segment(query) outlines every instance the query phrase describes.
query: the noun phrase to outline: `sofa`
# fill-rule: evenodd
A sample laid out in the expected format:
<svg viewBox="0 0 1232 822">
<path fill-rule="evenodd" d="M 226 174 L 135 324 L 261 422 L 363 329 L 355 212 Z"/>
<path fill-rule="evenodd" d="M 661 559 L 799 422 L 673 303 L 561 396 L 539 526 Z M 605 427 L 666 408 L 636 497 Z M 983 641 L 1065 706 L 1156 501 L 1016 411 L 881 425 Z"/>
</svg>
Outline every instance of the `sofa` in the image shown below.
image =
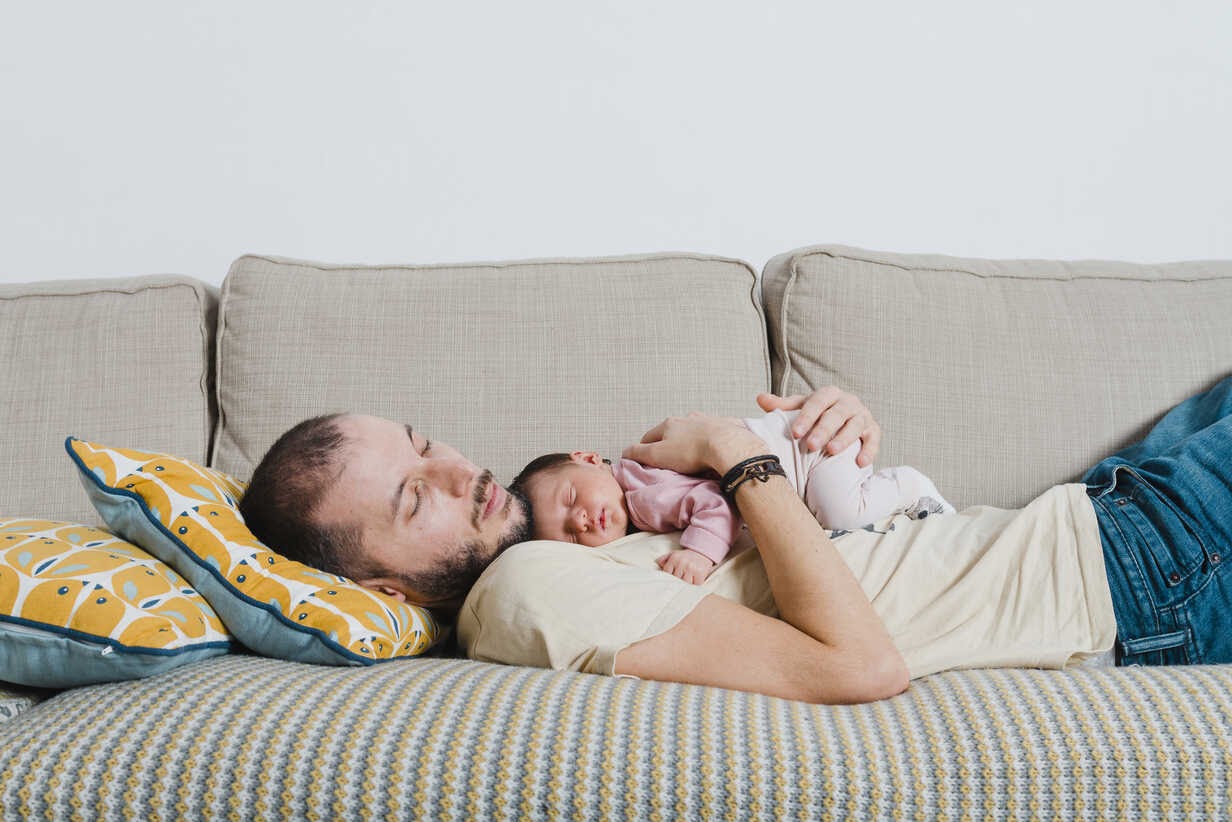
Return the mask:
<svg viewBox="0 0 1232 822">
<path fill-rule="evenodd" d="M 1053 483 L 1076 480 L 1093 460 L 1136 438 L 1170 406 L 1232 371 L 1232 261 L 1143 264 L 1102 261 L 987 260 L 878 252 L 826 244 L 784 252 L 759 272 L 741 260 L 689 253 L 448 265 L 331 265 L 258 255 L 236 259 L 219 289 L 184 276 L 155 275 L 0 286 L 1 515 L 106 528 L 64 446 L 66 436 L 185 458 L 243 480 L 279 433 L 307 415 L 350 409 L 406 421 L 467 454 L 507 482 L 529 457 L 567 445 L 616 454 L 665 415 L 698 410 L 749 417 L 759 390 L 790 394 L 833 383 L 857 393 L 884 426 L 880 464 L 922 467 L 955 505 L 1021 506 Z M 241 642 L 158 673 L 67 687 L 76 672 L 65 662 L 46 680 L 31 675 L 11 649 L 0 667 L 0 808 L 4 819 L 328 818 L 1229 818 L 1232 809 L 1232 666 L 953 670 L 918 679 L 900 696 L 867 705 L 821 706 L 720 689 L 474 662 L 446 637 L 414 657 L 326 666 L 259 654 Z M 19 641 L 22 626 L 0 622 Z"/>
</svg>

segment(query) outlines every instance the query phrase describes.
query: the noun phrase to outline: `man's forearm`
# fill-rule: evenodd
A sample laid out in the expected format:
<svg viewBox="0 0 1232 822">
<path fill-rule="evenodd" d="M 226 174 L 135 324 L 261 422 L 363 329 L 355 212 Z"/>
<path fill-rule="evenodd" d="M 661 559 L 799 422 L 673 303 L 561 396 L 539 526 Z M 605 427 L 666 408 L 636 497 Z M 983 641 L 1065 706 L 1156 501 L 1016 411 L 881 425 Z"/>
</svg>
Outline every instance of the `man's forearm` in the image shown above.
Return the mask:
<svg viewBox="0 0 1232 822">
<path fill-rule="evenodd" d="M 735 499 L 761 555 L 781 619 L 830 648 L 878 656 L 891 656 L 902 662 L 886 629 L 854 576 L 830 540 L 784 478 L 772 477 L 766 482 L 746 482 L 737 490 Z"/>
</svg>

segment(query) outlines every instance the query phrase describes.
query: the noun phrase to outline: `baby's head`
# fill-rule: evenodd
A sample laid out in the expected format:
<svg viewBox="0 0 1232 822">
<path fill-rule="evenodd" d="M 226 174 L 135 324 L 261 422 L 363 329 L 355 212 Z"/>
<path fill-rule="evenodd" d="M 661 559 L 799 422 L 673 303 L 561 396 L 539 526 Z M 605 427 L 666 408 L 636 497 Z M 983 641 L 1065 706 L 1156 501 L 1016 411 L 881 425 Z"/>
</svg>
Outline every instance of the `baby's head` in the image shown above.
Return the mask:
<svg viewBox="0 0 1232 822">
<path fill-rule="evenodd" d="M 625 535 L 630 528 L 623 491 L 614 476 L 611 465 L 594 452 L 575 451 L 570 453 L 547 454 L 531 461 L 511 483 L 511 491 L 520 491 L 529 502 L 532 518 L 532 536 L 536 539 L 549 539 L 575 543 L 590 547 L 598 547 Z"/>
</svg>

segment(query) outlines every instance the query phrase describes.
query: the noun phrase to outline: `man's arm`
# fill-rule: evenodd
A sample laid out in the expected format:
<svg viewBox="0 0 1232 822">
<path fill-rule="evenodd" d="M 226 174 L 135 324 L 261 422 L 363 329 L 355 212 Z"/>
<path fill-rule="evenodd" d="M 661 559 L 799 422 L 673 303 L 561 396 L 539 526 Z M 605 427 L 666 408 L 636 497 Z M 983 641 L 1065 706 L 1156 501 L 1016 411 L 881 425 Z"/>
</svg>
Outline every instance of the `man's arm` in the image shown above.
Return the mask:
<svg viewBox="0 0 1232 822">
<path fill-rule="evenodd" d="M 772 476 L 768 482 L 749 481 L 739 487 L 734 498 L 758 547 L 782 620 L 773 619 L 715 596 L 708 597 L 672 629 L 623 649 L 616 658 L 615 672 L 651 679 L 680 681 L 734 688 L 816 702 L 863 702 L 888 697 L 907 689 L 908 669 L 870 603 L 832 543 L 785 479 Z M 765 453 L 764 443 L 746 429 L 717 418 L 696 415 L 667 421 L 649 432 L 642 443 L 625 450 L 626 458 L 691 474 L 707 468 L 721 474 L 743 459 Z"/>
</svg>

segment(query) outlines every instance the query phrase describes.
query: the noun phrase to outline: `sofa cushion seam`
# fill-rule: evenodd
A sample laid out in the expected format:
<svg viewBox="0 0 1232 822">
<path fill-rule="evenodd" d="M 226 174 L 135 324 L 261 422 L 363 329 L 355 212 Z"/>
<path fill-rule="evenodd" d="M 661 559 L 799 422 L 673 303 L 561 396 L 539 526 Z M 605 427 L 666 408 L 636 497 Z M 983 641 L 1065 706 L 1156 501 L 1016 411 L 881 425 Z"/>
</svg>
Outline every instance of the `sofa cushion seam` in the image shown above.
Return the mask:
<svg viewBox="0 0 1232 822">
<path fill-rule="evenodd" d="M 1150 283 L 1180 283 L 1215 282 L 1232 279 L 1232 276 L 1221 275 L 1189 278 L 1155 278 L 1129 277 L 1111 274 L 1103 275 L 1081 274 L 1063 277 L 1048 277 L 1010 274 L 998 274 L 980 273 L 955 266 L 947 267 L 916 266 L 847 254 L 839 254 L 827 251 L 812 251 L 793 257 L 793 271 L 795 261 L 804 257 L 822 256 L 889 267 L 911 272 L 948 272 L 965 274 L 983 279 L 1023 280 L 1037 282 L 1069 282 L 1081 280 L 1103 280 Z M 1150 264 L 1126 263 L 1128 265 L 1150 267 Z"/>
</svg>

